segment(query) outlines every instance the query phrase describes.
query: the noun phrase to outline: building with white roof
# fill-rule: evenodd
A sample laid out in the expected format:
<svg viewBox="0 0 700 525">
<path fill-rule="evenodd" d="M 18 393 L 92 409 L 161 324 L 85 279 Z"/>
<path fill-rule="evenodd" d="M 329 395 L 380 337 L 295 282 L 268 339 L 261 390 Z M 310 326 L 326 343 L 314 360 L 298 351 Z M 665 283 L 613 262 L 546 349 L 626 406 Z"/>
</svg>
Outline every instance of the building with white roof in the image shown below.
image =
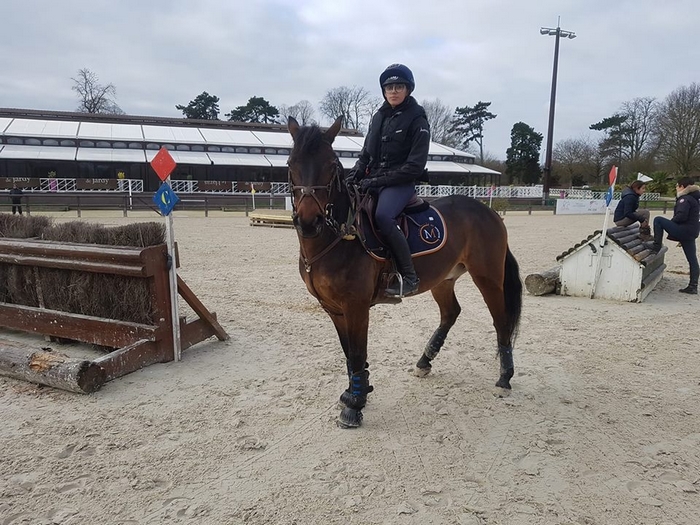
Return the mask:
<svg viewBox="0 0 700 525">
<path fill-rule="evenodd" d="M 217 181 L 287 181 L 286 161 L 292 146 L 292 138 L 284 125 L 202 120 L 11 109 L 0 109 L 0 178 L 114 178 L 143 179 L 145 190 L 157 189 L 159 181 L 148 164 L 161 147 L 167 148 L 178 165 L 172 178 Z M 487 186 L 500 184 L 500 173 L 475 164 L 474 155 L 431 142 L 427 167 L 431 184 L 459 184 Z M 354 165 L 363 145 L 364 137 L 354 130 L 342 130 L 332 145 L 347 170 Z"/>
</svg>

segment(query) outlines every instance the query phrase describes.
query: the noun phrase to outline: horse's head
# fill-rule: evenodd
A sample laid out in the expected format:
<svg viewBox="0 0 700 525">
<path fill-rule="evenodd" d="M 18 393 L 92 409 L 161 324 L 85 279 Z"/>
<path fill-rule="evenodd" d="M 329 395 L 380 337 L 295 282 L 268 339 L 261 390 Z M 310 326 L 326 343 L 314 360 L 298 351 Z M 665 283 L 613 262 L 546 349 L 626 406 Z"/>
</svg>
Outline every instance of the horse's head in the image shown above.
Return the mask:
<svg viewBox="0 0 700 525">
<path fill-rule="evenodd" d="M 293 201 L 293 222 L 300 235 L 307 238 L 318 236 L 322 229 L 334 198 L 338 196 L 342 188 L 342 167 L 331 146 L 341 127 L 342 118 L 338 118 L 328 130 L 323 132 L 316 126 L 300 127 L 296 120 L 290 116 L 288 123 L 288 129 L 293 138 L 294 144 L 288 161 L 289 171 L 289 180 Z"/>
</svg>

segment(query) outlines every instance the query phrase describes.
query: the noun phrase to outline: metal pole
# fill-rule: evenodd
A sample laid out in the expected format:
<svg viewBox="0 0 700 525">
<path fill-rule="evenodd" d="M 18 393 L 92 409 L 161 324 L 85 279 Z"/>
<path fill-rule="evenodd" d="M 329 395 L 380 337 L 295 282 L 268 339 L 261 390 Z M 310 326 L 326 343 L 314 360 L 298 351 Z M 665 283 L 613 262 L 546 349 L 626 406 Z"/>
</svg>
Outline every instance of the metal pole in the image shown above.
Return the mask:
<svg viewBox="0 0 700 525">
<path fill-rule="evenodd" d="M 543 190 L 543 205 L 545 205 L 549 193 L 551 177 L 552 155 L 553 135 L 555 108 L 558 62 L 559 46 L 561 31 L 559 26 L 556 27 L 555 46 L 551 89 L 550 104 L 546 149 L 544 173 Z"/>
</svg>

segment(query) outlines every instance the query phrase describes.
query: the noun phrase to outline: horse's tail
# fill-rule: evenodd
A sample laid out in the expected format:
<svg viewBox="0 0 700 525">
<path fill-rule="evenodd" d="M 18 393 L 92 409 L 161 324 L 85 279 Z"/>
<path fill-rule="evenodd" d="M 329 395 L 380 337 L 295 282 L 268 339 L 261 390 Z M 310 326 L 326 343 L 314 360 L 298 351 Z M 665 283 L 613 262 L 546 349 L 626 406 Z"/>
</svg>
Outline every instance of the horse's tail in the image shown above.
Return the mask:
<svg viewBox="0 0 700 525">
<path fill-rule="evenodd" d="M 503 285 L 503 289 L 507 320 L 507 327 L 510 334 L 511 344 L 513 344 L 517 335 L 522 309 L 522 283 L 519 272 L 519 266 L 515 258 L 508 247 L 507 249 Z"/>
</svg>

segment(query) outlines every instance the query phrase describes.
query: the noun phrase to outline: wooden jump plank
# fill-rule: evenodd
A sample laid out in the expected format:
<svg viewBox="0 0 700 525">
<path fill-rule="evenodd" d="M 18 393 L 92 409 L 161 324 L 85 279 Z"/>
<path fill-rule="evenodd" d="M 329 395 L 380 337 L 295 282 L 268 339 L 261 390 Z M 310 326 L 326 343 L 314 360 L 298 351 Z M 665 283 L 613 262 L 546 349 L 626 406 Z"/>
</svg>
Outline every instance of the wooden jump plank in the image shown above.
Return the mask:
<svg viewBox="0 0 700 525">
<path fill-rule="evenodd" d="M 0 238 L 0 252 L 7 255 L 12 254 L 28 256 L 32 255 L 46 257 L 95 260 L 114 263 L 139 263 L 141 259 L 141 253 L 149 248 L 129 247 L 117 247 L 106 245 L 66 243 L 52 241 L 34 240 L 24 240 L 5 238 Z"/>
<path fill-rule="evenodd" d="M 133 265 L 119 264 L 97 261 L 94 262 L 85 260 L 65 258 L 61 259 L 37 256 L 27 256 L 7 254 L 2 253 L 0 256 L 0 263 L 58 269 L 62 269 L 104 274 L 128 276 L 129 277 L 146 277 L 146 272 L 144 267 L 140 264 Z"/>
<path fill-rule="evenodd" d="M 155 363 L 171 361 L 173 360 L 172 350 L 160 346 L 155 342 L 143 339 L 116 350 L 92 361 L 105 370 L 105 381 L 110 381 Z"/>
<path fill-rule="evenodd" d="M 140 339 L 155 341 L 160 332 L 159 327 L 142 324 L 95 317 L 52 310 L 5 303 L 0 303 L 0 326 L 25 332 L 55 336 L 87 343 L 117 348 L 127 346 Z"/>
</svg>

